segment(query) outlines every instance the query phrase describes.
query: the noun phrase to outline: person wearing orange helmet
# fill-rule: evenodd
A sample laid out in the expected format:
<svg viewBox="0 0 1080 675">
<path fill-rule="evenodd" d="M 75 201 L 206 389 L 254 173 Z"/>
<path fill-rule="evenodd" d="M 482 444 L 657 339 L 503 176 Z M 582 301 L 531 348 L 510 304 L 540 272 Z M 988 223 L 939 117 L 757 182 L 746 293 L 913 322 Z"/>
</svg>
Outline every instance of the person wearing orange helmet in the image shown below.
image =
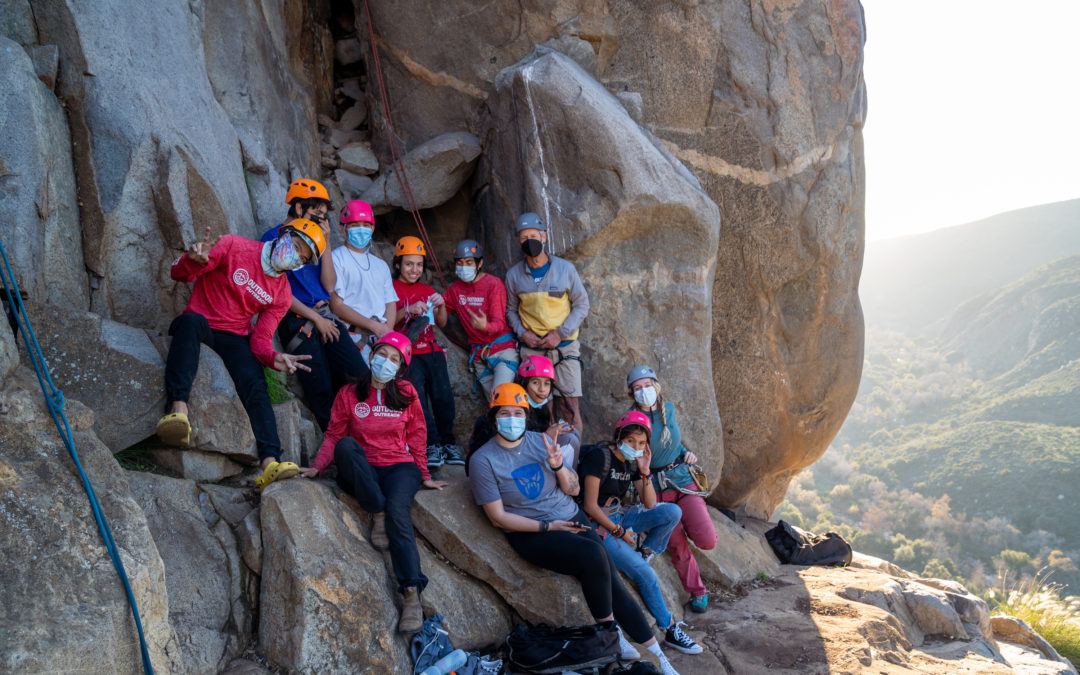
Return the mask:
<svg viewBox="0 0 1080 675">
<path fill-rule="evenodd" d="M 436 341 L 432 323 L 442 328 L 447 323 L 447 309 L 442 295 L 429 285 L 420 281 L 424 273 L 427 252 L 422 241 L 413 235 L 398 239 L 391 265 L 394 289 L 398 297 L 395 330 L 406 333 L 413 342 L 413 358 L 407 377 L 415 387 L 422 404 L 427 424 L 427 451 L 429 468 L 443 464 L 464 465 L 464 456 L 454 437 L 455 401 L 448 374 L 445 348 Z"/>
<path fill-rule="evenodd" d="M 366 367 L 358 351 L 347 337 L 347 328 L 332 312 L 329 305 L 329 292 L 321 283 L 322 267 L 332 265 L 331 256 L 326 255 L 286 274 L 292 294 L 292 303 L 277 329 L 278 338 L 288 352 L 309 355 L 309 371 L 301 371 L 298 375 L 308 406 L 321 430 L 325 431 L 329 421 L 331 407 L 336 390 L 350 378 L 358 377 Z M 267 230 L 261 239 L 269 242 L 286 229 L 295 229 L 306 236 L 321 237 L 324 243 L 319 247 L 325 251 L 330 232 L 328 213 L 333 204 L 324 185 L 311 179 L 298 179 L 291 184 L 286 194 L 287 216 L 282 224 Z M 295 226 L 302 219 L 317 224 L 318 232 L 305 233 Z"/>
<path fill-rule="evenodd" d="M 349 325 L 352 339 L 363 351 L 365 359 L 369 358 L 372 344 L 391 330 L 395 322 L 397 297 L 389 268 L 385 261 L 371 252 L 372 240 L 375 229 L 375 219 L 371 205 L 361 200 L 352 200 L 342 209 L 339 221 L 347 242 L 332 251 L 332 267 L 324 270 L 322 280 L 327 289 L 331 289 L 331 307 L 335 314 Z"/>
<path fill-rule="evenodd" d="M 284 274 L 316 259 L 326 243 L 315 234 L 319 227 L 309 220 L 299 220 L 270 241 L 262 243 L 231 234 L 211 240 L 209 226 L 203 238 L 172 263 L 170 274 L 173 280 L 194 284 L 186 309 L 170 323 L 169 334 L 172 338 L 166 359 L 165 382 L 167 413 L 157 422 L 157 435 L 166 444 L 187 448 L 192 429 L 188 416 L 188 400 L 198 367 L 201 344 L 206 344 L 221 357 L 250 420 L 263 473 L 255 483 L 260 490 L 275 480 L 295 476 L 299 469 L 293 462 L 278 462 L 281 447 L 274 414 L 265 381 L 263 366 L 290 373 L 308 370 L 303 362 L 311 357 L 278 352 L 273 348 L 272 334 L 291 303 L 291 292 Z"/>
<path fill-rule="evenodd" d="M 419 596 L 429 581 L 422 571 L 410 511 L 414 496 L 421 487 L 441 490 L 447 482 L 433 480 L 428 470 L 424 445 L 426 430 L 424 416 L 416 391 L 404 376 L 412 357 L 412 346 L 405 335 L 390 330 L 374 344 L 370 371 L 365 371 L 354 384 L 342 387 L 334 401 L 330 424 L 312 466 L 301 470 L 303 477 L 314 478 L 333 462 L 337 468 L 337 484 L 372 515 L 371 545 L 380 550 L 389 549 L 394 573 L 404 600 L 398 626 L 400 633 L 416 633 L 422 626 L 424 618 Z"/>
<path fill-rule="evenodd" d="M 497 430 L 496 435 L 469 458 L 469 480 L 474 499 L 494 526 L 503 530 L 510 546 L 525 560 L 539 567 L 578 578 L 593 620 L 610 628 L 617 622 L 637 642 L 662 655 L 640 606 L 623 584 L 601 538 L 574 499 L 580 490 L 578 474 L 566 464 L 556 443 L 547 434 L 525 430 L 529 396 L 519 384 L 507 383 L 495 387 L 490 403 L 489 414 Z M 637 651 L 622 639 L 624 653 L 637 655 Z"/>
<path fill-rule="evenodd" d="M 666 631 L 664 644 L 687 654 L 697 654 L 703 651 L 683 630 L 684 623 L 676 621 L 663 598 L 658 579 L 650 564 L 651 558 L 665 550 L 671 533 L 679 523 L 682 513 L 676 503 L 659 503 L 651 479 L 651 451 L 649 442 L 651 423 L 646 415 L 638 411 L 629 411 L 616 423 L 612 441 L 583 448 L 579 469 L 583 484 L 583 509 L 605 534 L 603 542 L 616 567 L 631 579 L 658 626 Z M 629 492 L 632 485 L 640 502 L 635 504 Z"/>
</svg>

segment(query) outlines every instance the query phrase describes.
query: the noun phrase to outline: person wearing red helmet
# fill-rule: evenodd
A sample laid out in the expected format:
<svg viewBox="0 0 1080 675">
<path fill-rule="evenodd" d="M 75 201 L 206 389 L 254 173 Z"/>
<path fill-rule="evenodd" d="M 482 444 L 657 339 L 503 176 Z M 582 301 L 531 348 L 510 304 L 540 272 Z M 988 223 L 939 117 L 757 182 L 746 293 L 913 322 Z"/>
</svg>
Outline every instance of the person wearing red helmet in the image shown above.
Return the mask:
<svg viewBox="0 0 1080 675">
<path fill-rule="evenodd" d="M 469 480 L 474 499 L 494 526 L 503 530 L 511 548 L 525 560 L 539 567 L 578 578 L 593 621 L 610 628 L 617 622 L 635 640 L 666 662 L 640 606 L 624 585 L 599 535 L 573 498 L 580 492 L 578 475 L 564 460 L 556 444 L 547 434 L 525 430 L 529 396 L 519 384 L 506 383 L 494 388 L 488 413 L 497 429 L 496 435 L 469 458 Z M 619 640 L 628 659 L 639 654 L 621 635 Z"/>
<path fill-rule="evenodd" d="M 696 654 L 704 651 L 683 630 L 684 623 L 677 622 L 665 603 L 656 574 L 650 565 L 651 557 L 664 551 L 672 531 L 679 523 L 683 512 L 676 504 L 659 502 L 651 481 L 650 421 L 646 415 L 637 411 L 628 411 L 616 424 L 612 442 L 588 446 L 582 453 L 579 469 L 583 482 L 583 508 L 590 518 L 605 532 L 603 542 L 616 567 L 632 580 L 658 626 L 666 631 L 664 644 L 687 654 Z M 632 485 L 641 503 L 632 504 L 627 495 Z"/>
<path fill-rule="evenodd" d="M 707 610 L 708 594 L 689 543 L 693 542 L 698 549 L 710 550 L 717 545 L 718 536 L 704 499 L 707 493 L 699 487 L 690 472 L 690 466 L 696 464 L 697 457 L 683 445 L 673 403 L 663 398 L 661 386 L 656 373 L 650 366 L 642 365 L 631 369 L 626 379 L 632 404 L 632 409 L 647 415 L 652 427 L 650 446 L 653 450 L 650 468 L 653 474 L 652 481 L 660 501 L 677 503 L 682 511 L 682 519 L 669 538 L 671 559 L 684 588 L 691 596 L 691 610 L 700 614 Z"/>
<path fill-rule="evenodd" d="M 375 228 L 375 218 L 370 204 L 361 200 L 347 202 L 340 215 L 340 224 L 347 242 L 332 251 L 332 266 L 323 271 L 322 282 L 326 288 L 332 289 L 330 302 L 333 312 L 349 325 L 352 338 L 362 350 L 366 359 L 370 356 L 371 344 L 392 330 L 396 312 L 397 295 L 394 290 L 389 266 L 379 257 L 371 253 L 372 238 Z"/>
<path fill-rule="evenodd" d="M 398 240 L 391 265 L 394 289 L 398 297 L 395 330 L 408 334 L 413 341 L 413 359 L 407 376 L 416 388 L 424 410 L 428 430 L 427 447 L 429 468 L 444 464 L 463 465 L 465 461 L 461 448 L 456 443 L 453 428 L 456 409 L 454 397 L 448 374 L 445 350 L 436 340 L 432 323 L 442 328 L 447 323 L 447 309 L 442 295 L 429 285 L 420 280 L 425 271 L 426 251 L 423 241 L 413 236 L 406 236 Z"/>
<path fill-rule="evenodd" d="M 334 401 L 330 423 L 313 465 L 300 471 L 304 477 L 314 478 L 332 462 L 337 466 L 337 484 L 373 516 L 371 543 L 377 549 L 389 549 L 398 588 L 405 598 L 397 630 L 414 634 L 422 628 L 423 618 L 420 596 L 428 581 L 421 568 L 410 512 L 414 496 L 421 486 L 441 490 L 447 482 L 433 480 L 427 468 L 425 448 L 426 428 L 423 412 L 415 389 L 403 375 L 411 360 L 412 347 L 406 335 L 391 331 L 382 336 L 374 345 L 370 370 L 363 373 L 355 384 L 342 387 Z"/>
<path fill-rule="evenodd" d="M 301 371 L 298 375 L 308 406 L 321 430 L 325 431 L 329 421 L 334 394 L 348 379 L 357 377 L 366 367 L 359 352 L 347 337 L 347 328 L 330 310 L 328 289 L 321 284 L 322 269 L 332 265 L 331 256 L 327 255 L 286 274 L 292 293 L 292 303 L 277 328 L 278 339 L 288 352 L 309 355 L 308 371 Z M 328 214 L 332 204 L 326 188 L 319 182 L 307 178 L 294 181 L 290 186 L 285 199 L 288 209 L 287 217 L 281 225 L 269 229 L 262 235 L 262 241 L 271 241 L 284 229 L 293 227 L 298 220 L 306 219 L 318 224 L 320 234 L 324 242 L 329 240 L 330 230 Z"/>
</svg>

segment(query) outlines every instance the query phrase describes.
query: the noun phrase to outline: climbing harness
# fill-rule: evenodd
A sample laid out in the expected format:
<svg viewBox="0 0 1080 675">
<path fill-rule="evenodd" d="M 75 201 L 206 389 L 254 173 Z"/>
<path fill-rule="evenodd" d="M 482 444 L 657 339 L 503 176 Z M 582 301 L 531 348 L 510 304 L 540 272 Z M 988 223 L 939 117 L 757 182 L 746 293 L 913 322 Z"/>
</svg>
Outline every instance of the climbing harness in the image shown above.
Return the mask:
<svg viewBox="0 0 1080 675">
<path fill-rule="evenodd" d="M 369 36 L 372 52 L 375 75 L 381 101 L 380 101 L 387 128 L 387 137 L 393 163 L 393 170 L 401 187 L 409 209 L 423 241 L 428 250 L 435 251 L 425 227 L 408 180 L 402 155 L 398 146 L 396 132 L 392 118 L 389 101 L 386 89 L 368 0 L 364 0 L 364 7 L 369 29 Z M 432 262 L 443 288 L 448 287 L 436 255 L 431 255 Z"/>
<path fill-rule="evenodd" d="M 479 384 L 482 379 L 494 374 L 496 368 L 501 364 L 507 366 L 513 373 L 517 371 L 519 362 L 492 356 L 492 354 L 514 347 L 516 340 L 513 333 L 509 332 L 495 338 L 492 342 L 485 345 L 471 345 L 471 350 L 467 361 L 470 365 L 479 358 L 484 366 L 483 371 L 474 379 L 473 393 L 475 393 Z"/>
<path fill-rule="evenodd" d="M 3 261 L 3 268 L 0 272 L 0 280 L 3 284 L 8 302 L 8 311 L 14 315 L 23 335 L 32 364 L 51 416 L 80 477 L 98 527 L 114 567 L 123 585 L 138 633 L 144 673 L 152 675 L 153 671 L 138 609 L 124 566 L 110 528 L 89 479 L 82 466 L 75 447 L 70 426 L 63 409 L 65 403 L 62 391 L 56 388 L 25 309 L 15 276 L 3 245 L 0 240 L 0 255 Z"/>
</svg>

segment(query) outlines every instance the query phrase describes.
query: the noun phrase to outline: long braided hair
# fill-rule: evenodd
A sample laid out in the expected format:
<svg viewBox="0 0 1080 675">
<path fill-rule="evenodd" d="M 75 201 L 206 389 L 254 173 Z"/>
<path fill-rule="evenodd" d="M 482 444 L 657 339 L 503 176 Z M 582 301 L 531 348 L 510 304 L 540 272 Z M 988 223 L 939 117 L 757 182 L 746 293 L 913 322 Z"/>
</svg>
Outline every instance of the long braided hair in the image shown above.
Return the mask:
<svg viewBox="0 0 1080 675">
<path fill-rule="evenodd" d="M 671 434 L 666 417 L 666 411 L 665 400 L 662 393 L 662 388 L 660 384 L 657 380 L 650 378 L 657 391 L 657 399 L 656 404 L 659 409 L 662 427 L 661 442 L 665 445 L 669 443 L 671 439 Z M 642 412 L 648 415 L 649 411 L 639 404 L 634 397 L 632 390 L 629 390 L 629 396 L 632 403 L 632 408 Z"/>
</svg>

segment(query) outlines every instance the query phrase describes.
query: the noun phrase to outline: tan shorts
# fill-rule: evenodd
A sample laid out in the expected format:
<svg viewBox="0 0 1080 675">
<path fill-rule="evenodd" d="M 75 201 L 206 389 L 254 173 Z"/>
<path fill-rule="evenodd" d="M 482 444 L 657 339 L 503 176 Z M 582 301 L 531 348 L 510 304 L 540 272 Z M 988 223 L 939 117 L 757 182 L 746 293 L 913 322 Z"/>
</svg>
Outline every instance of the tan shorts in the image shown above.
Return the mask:
<svg viewBox="0 0 1080 675">
<path fill-rule="evenodd" d="M 582 397 L 582 375 L 580 357 L 580 345 L 578 340 L 574 340 L 565 346 L 558 349 L 533 349 L 521 344 L 520 353 L 521 359 L 533 355 L 540 355 L 545 356 L 551 360 L 555 367 L 555 384 L 557 388 L 556 395 L 561 395 L 567 397 Z"/>
</svg>

